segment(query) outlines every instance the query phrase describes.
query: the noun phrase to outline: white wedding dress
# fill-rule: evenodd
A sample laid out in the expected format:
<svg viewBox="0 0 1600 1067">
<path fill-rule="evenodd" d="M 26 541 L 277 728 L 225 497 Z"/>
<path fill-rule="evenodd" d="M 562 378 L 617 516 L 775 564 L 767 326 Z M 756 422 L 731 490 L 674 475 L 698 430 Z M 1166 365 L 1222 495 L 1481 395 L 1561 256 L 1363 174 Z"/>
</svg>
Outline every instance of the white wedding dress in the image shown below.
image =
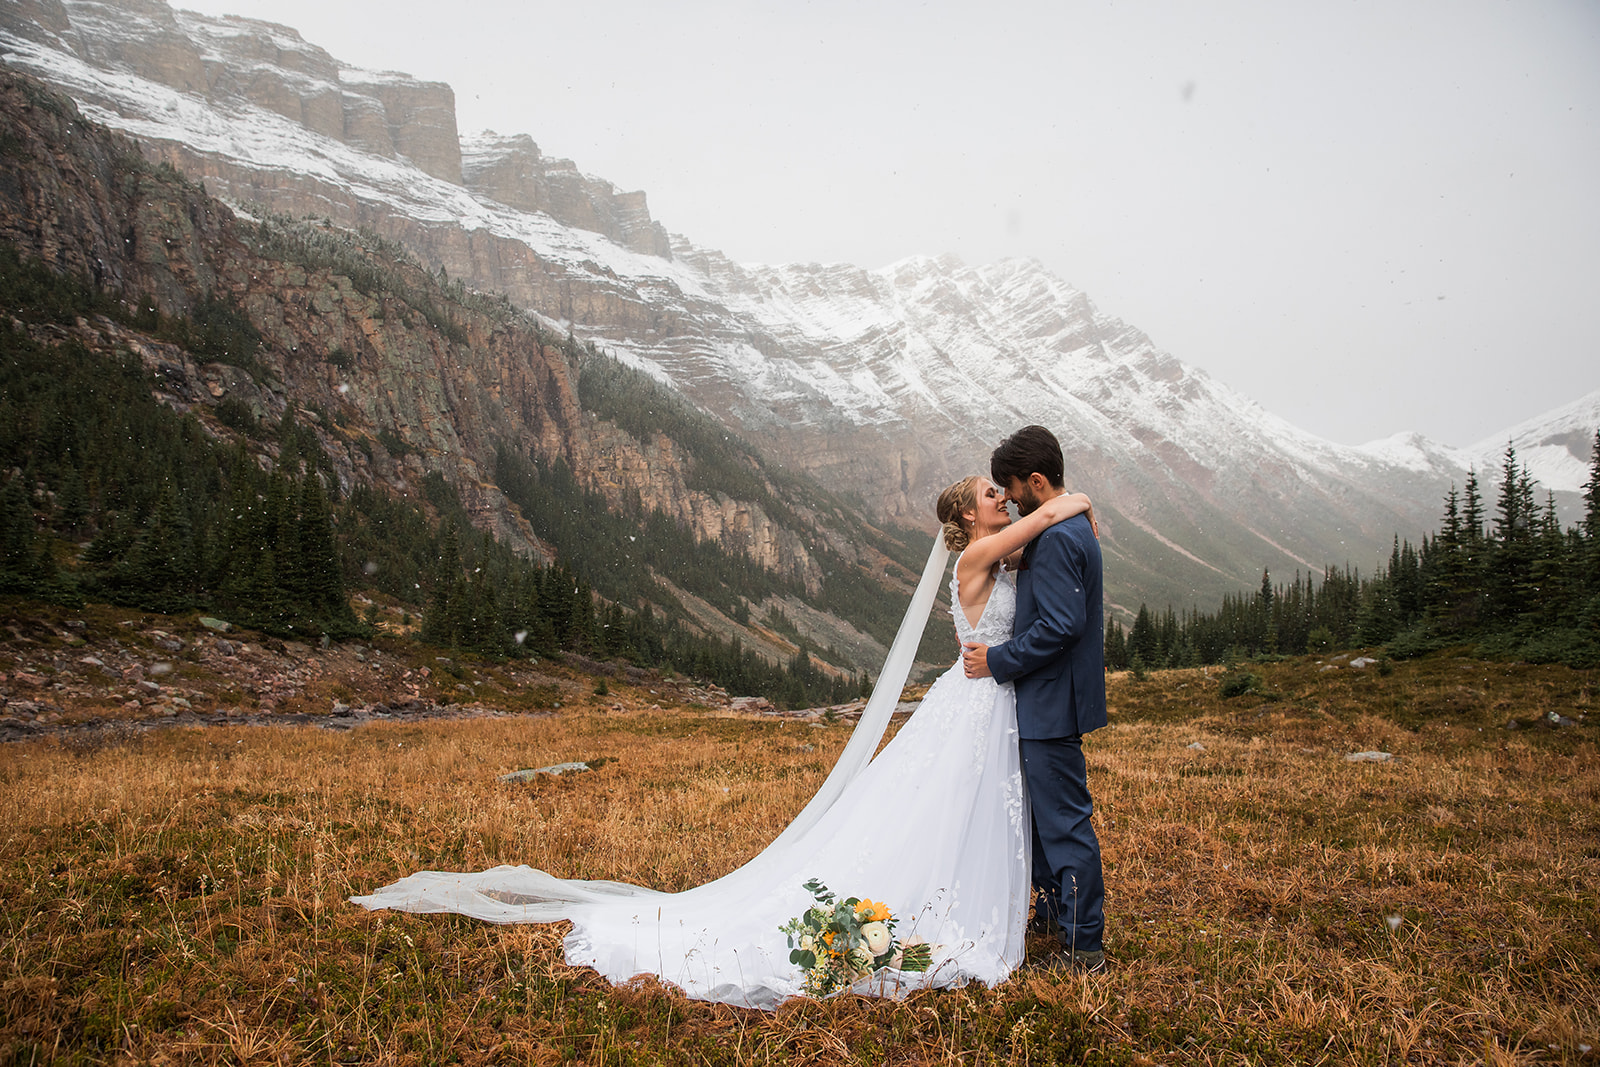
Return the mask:
<svg viewBox="0 0 1600 1067">
<path fill-rule="evenodd" d="M 503 866 L 479 873 L 420 872 L 354 901 L 369 908 L 459 913 L 494 922 L 572 921 L 564 952 L 569 965 L 592 967 L 615 983 L 646 972 L 678 986 L 690 997 L 767 1009 L 799 993 L 804 973 L 788 959 L 790 949 L 779 926 L 814 903 L 803 883 L 818 878 L 838 895 L 884 902 L 896 918 L 896 938 L 920 937 L 932 945 L 932 965 L 926 973 L 883 970 L 853 987 L 857 992 L 898 997 L 920 987 L 1002 982 L 1023 960 L 1029 891 L 1030 819 L 1020 767 L 1013 691 L 989 679 L 967 679 L 959 661 L 938 679 L 909 720 L 876 758 L 870 758 L 883 729 L 872 735 L 868 721 L 898 698 L 904 672 L 875 710 L 871 702 L 834 772 L 796 822 L 748 864 L 711 883 L 672 895 L 621 883 L 561 879 L 525 866 Z M 1001 574 L 976 628 L 965 617 L 951 576 L 955 626 L 960 639 L 996 643 L 1010 638 L 1016 600 L 1014 577 Z M 946 554 L 936 545 L 918 595 L 930 603 Z M 895 649 L 909 657 L 928 607 L 911 627 L 916 599 Z"/>
</svg>

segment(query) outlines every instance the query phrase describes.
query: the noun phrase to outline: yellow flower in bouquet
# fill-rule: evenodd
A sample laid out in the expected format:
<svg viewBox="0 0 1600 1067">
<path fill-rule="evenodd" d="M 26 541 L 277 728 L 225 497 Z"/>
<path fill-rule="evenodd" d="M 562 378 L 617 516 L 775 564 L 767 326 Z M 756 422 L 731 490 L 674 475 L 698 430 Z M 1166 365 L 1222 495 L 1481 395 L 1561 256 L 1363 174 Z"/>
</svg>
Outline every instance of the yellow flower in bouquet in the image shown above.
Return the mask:
<svg viewBox="0 0 1600 1067">
<path fill-rule="evenodd" d="M 892 917 L 887 905 L 869 900 L 862 900 L 855 905 L 855 910 L 858 921 L 864 924 L 870 922 L 878 921 L 880 922 L 887 921 Z"/>
</svg>

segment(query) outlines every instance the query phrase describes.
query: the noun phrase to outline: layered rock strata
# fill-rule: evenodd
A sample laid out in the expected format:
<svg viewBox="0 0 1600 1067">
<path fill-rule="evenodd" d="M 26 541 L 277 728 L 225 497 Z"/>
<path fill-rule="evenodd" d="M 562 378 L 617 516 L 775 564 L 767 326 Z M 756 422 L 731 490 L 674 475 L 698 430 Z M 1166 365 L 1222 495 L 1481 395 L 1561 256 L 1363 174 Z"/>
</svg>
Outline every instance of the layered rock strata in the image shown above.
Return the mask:
<svg viewBox="0 0 1600 1067">
<path fill-rule="evenodd" d="M 163 401 L 202 414 L 229 396 L 272 419 L 296 406 L 304 424 L 316 429 L 345 489 L 364 481 L 414 495 L 426 473 L 440 472 L 456 489 L 477 524 L 514 545 L 539 548 L 526 521 L 492 481 L 496 449 L 502 445 L 545 460 L 560 459 L 618 506 L 632 499 L 677 519 L 700 539 L 714 540 L 816 590 L 823 575 L 808 546 L 819 538 L 882 572 L 884 560 L 828 532 L 820 515 L 801 529 L 778 523 L 758 503 L 688 486 L 691 463 L 674 440 L 661 434 L 643 441 L 580 410 L 575 388 L 576 369 L 559 345 L 545 344 L 539 326 L 504 305 L 478 310 L 453 301 L 434 276 L 416 265 L 389 262 L 403 290 L 360 289 L 345 272 L 307 267 L 259 251 L 260 232 L 178 173 L 145 163 L 133 144 L 84 120 L 71 103 L 21 75 L 0 75 L 0 237 L 58 270 L 92 280 L 132 304 L 182 316 L 205 297 L 237 305 L 262 336 L 259 376 L 225 364 L 208 363 L 104 317 L 80 320 L 75 327 L 35 327 L 42 341 L 74 339 L 97 351 L 133 351 L 158 376 Z M 848 626 L 818 621 L 817 635 L 823 645 Z M 866 638 L 862 663 L 875 663 L 883 648 Z M 403 442 L 401 454 L 391 454 L 383 440 Z M 349 242 L 350 234 L 329 229 L 329 238 Z"/>
</svg>

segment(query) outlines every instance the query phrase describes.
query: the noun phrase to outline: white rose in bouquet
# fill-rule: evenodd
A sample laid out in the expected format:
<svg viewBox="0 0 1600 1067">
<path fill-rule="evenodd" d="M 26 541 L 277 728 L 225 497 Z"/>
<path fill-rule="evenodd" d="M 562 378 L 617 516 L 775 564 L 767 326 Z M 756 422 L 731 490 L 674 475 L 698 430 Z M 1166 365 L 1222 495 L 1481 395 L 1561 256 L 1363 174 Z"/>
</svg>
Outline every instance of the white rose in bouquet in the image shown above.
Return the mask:
<svg viewBox="0 0 1600 1067">
<path fill-rule="evenodd" d="M 874 965 L 874 957 L 865 947 L 858 946 L 851 950 L 848 956 L 848 963 L 855 978 L 864 977 L 872 973 Z"/>
<path fill-rule="evenodd" d="M 874 921 L 863 924 L 860 929 L 868 951 L 875 957 L 881 955 L 887 951 L 892 943 L 892 936 L 886 924 L 880 921 Z"/>
</svg>

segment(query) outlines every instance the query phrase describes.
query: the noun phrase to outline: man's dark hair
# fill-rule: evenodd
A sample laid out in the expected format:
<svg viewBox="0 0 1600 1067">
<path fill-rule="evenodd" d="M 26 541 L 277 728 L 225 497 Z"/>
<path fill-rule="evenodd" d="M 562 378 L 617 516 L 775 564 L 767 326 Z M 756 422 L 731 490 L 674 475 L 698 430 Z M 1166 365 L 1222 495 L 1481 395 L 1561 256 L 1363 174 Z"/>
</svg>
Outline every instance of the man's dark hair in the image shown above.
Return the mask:
<svg viewBox="0 0 1600 1067">
<path fill-rule="evenodd" d="M 1025 482 L 1033 472 L 1044 476 L 1052 487 L 1060 489 L 1064 486 L 1064 459 L 1058 440 L 1047 428 L 1037 425 L 1030 425 L 1018 430 L 996 447 L 991 456 L 991 479 L 1001 488 L 1007 487 L 1013 478 Z"/>
</svg>

